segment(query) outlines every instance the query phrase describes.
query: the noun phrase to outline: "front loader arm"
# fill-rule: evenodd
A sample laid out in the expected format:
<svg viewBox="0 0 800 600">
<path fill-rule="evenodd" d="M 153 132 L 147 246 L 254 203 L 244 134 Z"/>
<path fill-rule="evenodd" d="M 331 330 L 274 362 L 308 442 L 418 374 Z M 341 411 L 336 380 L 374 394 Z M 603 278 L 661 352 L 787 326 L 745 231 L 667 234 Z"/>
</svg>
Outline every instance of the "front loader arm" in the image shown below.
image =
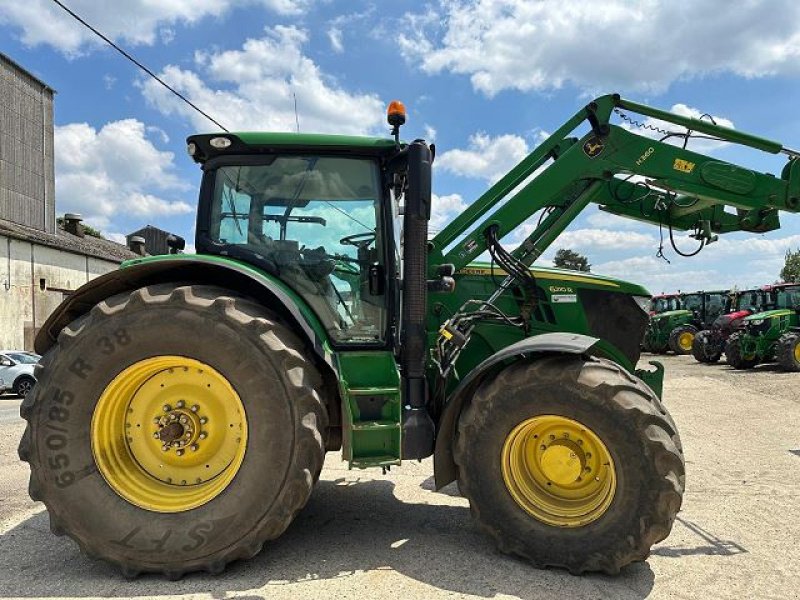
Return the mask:
<svg viewBox="0 0 800 600">
<path fill-rule="evenodd" d="M 429 264 L 433 273 L 437 265 L 451 263 L 459 270 L 487 250 L 487 229 L 495 227 L 499 239 L 515 231 L 530 217 L 543 209 L 547 211 L 514 252 L 516 258 L 531 265 L 591 201 L 613 214 L 680 230 L 695 230 L 696 238 L 709 242 L 713 240 L 712 234 L 736 231 L 763 232 L 779 228 L 778 211 L 800 212 L 800 155 L 776 142 L 720 126 L 708 121 L 688 118 L 627 101 L 613 95 L 599 98 L 580 111 L 486 192 L 430 242 Z M 624 110 L 663 120 L 729 143 L 744 145 L 772 154 L 786 153 L 790 158 L 779 177 L 746 168 L 638 134 L 609 122 L 612 112 Z M 567 137 L 586 120 L 592 129 L 581 139 Z"/>
</svg>

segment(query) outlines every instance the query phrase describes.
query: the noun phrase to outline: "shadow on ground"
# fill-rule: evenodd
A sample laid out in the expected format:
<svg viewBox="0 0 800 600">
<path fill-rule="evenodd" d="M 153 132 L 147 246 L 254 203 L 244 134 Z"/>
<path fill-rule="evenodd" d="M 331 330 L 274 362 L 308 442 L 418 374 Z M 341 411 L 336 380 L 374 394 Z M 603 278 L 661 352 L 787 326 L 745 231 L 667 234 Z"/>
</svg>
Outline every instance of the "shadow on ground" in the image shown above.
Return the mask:
<svg viewBox="0 0 800 600">
<path fill-rule="evenodd" d="M 50 534 L 47 513 L 39 513 L 0 536 L 0 597 L 49 597 L 58 596 L 145 597 L 172 594 L 206 593 L 217 599 L 225 597 L 225 592 L 264 589 L 307 581 L 350 577 L 361 571 L 390 570 L 445 591 L 491 598 L 500 593 L 530 599 L 557 595 L 568 598 L 645 598 L 653 588 L 654 576 L 647 562 L 630 565 L 618 578 L 595 575 L 575 577 L 562 570 L 536 570 L 524 562 L 498 553 L 472 524 L 467 507 L 403 503 L 394 496 L 394 483 L 387 481 L 321 481 L 307 506 L 283 537 L 265 546 L 264 551 L 252 560 L 231 565 L 221 577 L 195 573 L 176 583 L 150 574 L 129 582 L 107 564 L 82 557 L 73 541 Z M 374 597 L 381 592 L 377 587 L 370 593 Z"/>
</svg>

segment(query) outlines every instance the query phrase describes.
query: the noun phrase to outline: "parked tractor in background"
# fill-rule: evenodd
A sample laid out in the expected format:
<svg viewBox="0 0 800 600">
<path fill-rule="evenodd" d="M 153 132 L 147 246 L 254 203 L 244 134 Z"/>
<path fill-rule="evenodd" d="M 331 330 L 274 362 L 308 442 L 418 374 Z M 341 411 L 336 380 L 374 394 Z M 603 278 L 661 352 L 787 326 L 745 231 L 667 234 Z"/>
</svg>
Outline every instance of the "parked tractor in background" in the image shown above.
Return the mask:
<svg viewBox="0 0 800 600">
<path fill-rule="evenodd" d="M 695 335 L 692 347 L 692 354 L 698 362 L 707 363 L 714 363 L 720 360 L 730 336 L 742 325 L 744 318 L 754 313 L 770 308 L 774 303 L 775 293 L 771 285 L 763 288 L 731 292 L 731 301 L 730 312 L 721 315 L 715 319 L 709 328 L 701 330 Z"/>
<path fill-rule="evenodd" d="M 645 351 L 658 354 L 665 353 L 670 350 L 679 356 L 691 353 L 695 335 L 701 330 L 709 327 L 717 317 L 727 312 L 730 306 L 730 296 L 729 291 L 714 291 L 706 292 L 702 291 L 694 293 L 681 294 L 679 298 L 681 308 L 674 310 L 669 310 L 651 316 L 648 325 L 644 338 L 643 347 Z"/>
<path fill-rule="evenodd" d="M 649 314 L 651 316 L 669 311 L 679 310 L 683 308 L 682 298 L 680 293 L 676 293 L 674 294 L 662 294 L 654 296 L 651 300 Z"/>
<path fill-rule="evenodd" d="M 221 133 L 190 136 L 187 151 L 202 168 L 195 241 L 198 254 L 139 258 L 80 287 L 50 316 L 37 335 L 38 381 L 20 408 L 27 425 L 18 453 L 31 466 L 30 495 L 47 506 L 52 531 L 70 535 L 86 553 L 118 565 L 128 577 L 154 570 L 175 579 L 190 571 L 221 572 L 230 561 L 257 555 L 264 543 L 281 535 L 306 503 L 319 476 L 326 450 L 340 450 L 351 468 L 384 468 L 432 456 L 436 489 L 456 481 L 480 527 L 504 550 L 538 565 L 611 573 L 648 556 L 652 546 L 668 536 L 682 502 L 686 471 L 677 427 L 659 397 L 663 372 L 635 370 L 651 297 L 642 288 L 612 279 L 537 270 L 531 266 L 591 202 L 611 213 L 675 230 L 690 231 L 701 247 L 730 231 L 764 232 L 780 227 L 778 211 L 800 212 L 800 154 L 776 142 L 608 95 L 588 103 L 430 240 L 432 150 L 423 140 L 400 143 L 404 107 L 392 102 L 388 115 L 394 138 L 277 133 Z M 686 128 L 674 134 L 689 142 L 695 134 L 791 157 L 780 177 L 717 160 L 609 122 L 625 110 Z M 527 235 L 511 252 L 500 241 L 523 230 Z M 402 245 L 394 226 L 402 202 Z M 488 251 L 490 266 L 474 263 Z"/>
<path fill-rule="evenodd" d="M 728 364 L 737 369 L 749 369 L 760 363 L 777 362 L 784 371 L 800 372 L 800 320 L 797 315 L 800 310 L 800 284 L 789 283 L 772 286 L 775 297 L 775 309 L 752 314 L 744 318 L 740 329 L 730 336 L 725 347 L 725 352 Z"/>
</svg>

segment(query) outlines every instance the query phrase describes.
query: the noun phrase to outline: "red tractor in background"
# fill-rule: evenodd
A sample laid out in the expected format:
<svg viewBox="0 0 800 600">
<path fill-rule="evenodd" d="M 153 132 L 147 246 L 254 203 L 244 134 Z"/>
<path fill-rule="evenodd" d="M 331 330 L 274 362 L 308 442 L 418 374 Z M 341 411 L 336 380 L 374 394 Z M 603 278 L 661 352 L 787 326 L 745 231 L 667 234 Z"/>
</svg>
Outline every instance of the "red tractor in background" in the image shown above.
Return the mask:
<svg viewBox="0 0 800 600">
<path fill-rule="evenodd" d="M 697 361 L 704 363 L 715 363 L 719 361 L 729 338 L 742 324 L 744 318 L 757 312 L 771 308 L 775 302 L 775 286 L 768 285 L 761 288 L 737 291 L 732 291 L 731 298 L 730 312 L 721 315 L 714 320 L 709 329 L 702 330 L 695 335 L 692 345 L 692 354 Z"/>
</svg>

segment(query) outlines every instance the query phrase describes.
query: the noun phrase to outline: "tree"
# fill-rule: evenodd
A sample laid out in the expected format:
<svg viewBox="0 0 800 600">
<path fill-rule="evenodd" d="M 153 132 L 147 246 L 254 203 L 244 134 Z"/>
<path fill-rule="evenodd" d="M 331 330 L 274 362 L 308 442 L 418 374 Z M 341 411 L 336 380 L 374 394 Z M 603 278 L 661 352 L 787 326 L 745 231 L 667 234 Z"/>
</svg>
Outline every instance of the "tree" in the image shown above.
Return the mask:
<svg viewBox="0 0 800 600">
<path fill-rule="evenodd" d="M 554 259 L 554 266 L 558 268 L 588 272 L 592 269 L 587 257 L 570 249 L 563 249 L 563 248 L 556 251 Z"/>
<path fill-rule="evenodd" d="M 784 282 L 788 282 L 793 283 L 800 282 L 800 249 L 793 252 L 788 249 L 785 256 L 785 264 L 780 273 L 780 276 Z"/>
</svg>

